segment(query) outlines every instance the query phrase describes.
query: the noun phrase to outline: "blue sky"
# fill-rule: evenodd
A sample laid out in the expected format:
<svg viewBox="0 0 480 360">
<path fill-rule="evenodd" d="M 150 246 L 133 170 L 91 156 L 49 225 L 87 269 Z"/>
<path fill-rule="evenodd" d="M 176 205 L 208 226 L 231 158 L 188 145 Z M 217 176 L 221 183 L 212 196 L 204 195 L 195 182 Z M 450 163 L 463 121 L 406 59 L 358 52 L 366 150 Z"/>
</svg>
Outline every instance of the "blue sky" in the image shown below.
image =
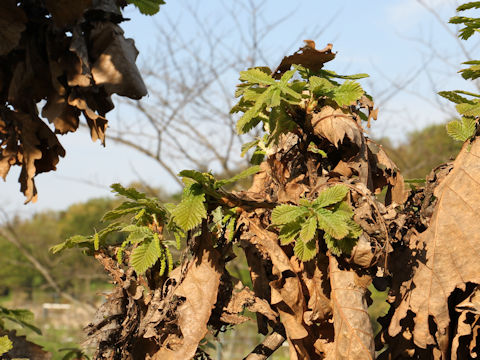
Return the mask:
<svg viewBox="0 0 480 360">
<path fill-rule="evenodd" d="M 260 24 L 286 17 L 262 42 L 262 48 L 268 58 L 268 65 L 275 66 L 282 57 L 302 45 L 301 40 L 308 39 L 320 29 L 325 28 L 320 37 L 315 39 L 318 48 L 332 42 L 338 57 L 327 67 L 340 73 L 368 72 L 371 77 L 361 84 L 373 95 L 380 107 L 379 119 L 371 131 L 373 136 L 389 136 L 395 141 L 402 140 L 407 132 L 430 123 L 445 121 L 452 114 L 452 107 L 444 102 L 439 104 L 434 91 L 472 88 L 456 74 L 461 62 L 466 60 L 456 40 L 449 32 L 456 32 L 452 25 L 444 25 L 453 14 L 456 2 L 447 0 L 422 0 L 425 4 L 435 10 L 435 16 L 416 0 L 323 1 L 301 0 L 269 0 L 263 2 Z M 92 143 L 86 131 L 64 136 L 61 140 L 67 151 L 67 157 L 61 160 L 56 172 L 39 175 L 36 180 L 40 198 L 36 204 L 23 205 L 23 195 L 19 193 L 18 170 L 11 171 L 6 183 L 0 182 L 0 187 L 4 208 L 22 215 L 46 209 L 64 209 L 70 204 L 93 197 L 109 195 L 108 185 L 114 182 L 128 183 L 137 180 L 139 173 L 143 180 L 171 191 L 179 190 L 154 162 L 134 151 L 107 140 L 105 149 L 97 143 Z M 142 16 L 130 5 L 124 14 L 132 20 L 122 24 L 127 37 L 134 38 L 140 53 L 137 62 L 140 68 L 155 54 L 158 37 L 155 24 L 166 22 L 168 18 L 177 25 L 183 37 L 200 47 L 202 37 L 191 20 L 192 12 L 204 23 L 214 27 L 232 47 L 232 51 L 242 46 L 239 27 L 248 34 L 249 19 L 243 7 L 249 0 L 221 1 L 167 0 L 159 14 L 153 17 Z M 125 121 L 135 121 L 132 112 L 113 112 L 108 116 L 112 129 L 119 116 Z M 238 68 L 225 77 L 225 83 L 234 91 Z M 474 56 L 478 53 L 475 40 L 463 44 Z M 236 22 L 226 15 L 226 8 L 233 9 Z M 423 66 L 429 70 L 428 75 L 421 70 Z M 397 91 L 396 86 L 402 87 L 402 91 Z M 437 16 L 445 22 L 438 22 Z"/>
</svg>

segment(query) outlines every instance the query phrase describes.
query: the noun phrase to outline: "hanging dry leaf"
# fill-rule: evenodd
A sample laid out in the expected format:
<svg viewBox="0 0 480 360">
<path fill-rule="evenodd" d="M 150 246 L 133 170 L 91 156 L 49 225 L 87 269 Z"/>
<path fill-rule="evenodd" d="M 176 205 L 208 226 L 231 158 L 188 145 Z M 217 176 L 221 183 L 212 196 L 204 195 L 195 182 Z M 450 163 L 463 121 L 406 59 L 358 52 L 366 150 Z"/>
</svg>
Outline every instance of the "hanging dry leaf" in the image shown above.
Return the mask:
<svg viewBox="0 0 480 360">
<path fill-rule="evenodd" d="M 13 0 L 3 0 L 0 3 L 0 12 L 2 15 L 0 19 L 0 55 L 4 55 L 8 53 L 17 46 L 20 40 L 22 32 L 26 29 L 25 24 L 27 22 L 27 18 L 23 10 L 17 7 L 17 1 Z"/>
<path fill-rule="evenodd" d="M 46 0 L 46 6 L 47 8 L 53 16 L 55 22 L 58 26 L 62 27 L 66 25 L 73 24 L 82 17 L 85 10 L 92 4 L 92 0 L 77 0 L 73 1 L 69 0 Z"/>
<path fill-rule="evenodd" d="M 404 330 L 401 323 L 409 311 L 413 313 L 415 325 L 412 334 L 414 343 L 419 347 L 425 349 L 429 345 L 437 345 L 441 352 L 442 358 L 448 358 L 449 331 L 450 319 L 448 301 L 453 291 L 457 288 L 464 290 L 467 283 L 480 284 L 480 271 L 478 271 L 478 249 L 480 245 L 480 222 L 471 220 L 476 218 L 480 210 L 480 169 L 477 164 L 480 153 L 480 142 L 478 139 L 471 144 L 466 143 L 455 161 L 453 169 L 436 189 L 434 194 L 437 199 L 437 204 L 428 229 L 418 237 L 416 244 L 413 240 L 411 246 L 416 255 L 416 265 L 412 279 L 405 282 L 401 301 L 396 310 L 389 328 L 389 334 L 395 336 Z"/>
<path fill-rule="evenodd" d="M 96 85 L 103 85 L 108 95 L 115 93 L 121 96 L 126 96 L 133 99 L 139 99 L 147 94 L 147 90 L 135 63 L 138 53 L 133 40 L 124 38 L 122 29 L 113 23 L 97 22 L 91 32 L 90 37 L 92 44 L 90 55 L 94 60 L 91 72 Z"/>
</svg>

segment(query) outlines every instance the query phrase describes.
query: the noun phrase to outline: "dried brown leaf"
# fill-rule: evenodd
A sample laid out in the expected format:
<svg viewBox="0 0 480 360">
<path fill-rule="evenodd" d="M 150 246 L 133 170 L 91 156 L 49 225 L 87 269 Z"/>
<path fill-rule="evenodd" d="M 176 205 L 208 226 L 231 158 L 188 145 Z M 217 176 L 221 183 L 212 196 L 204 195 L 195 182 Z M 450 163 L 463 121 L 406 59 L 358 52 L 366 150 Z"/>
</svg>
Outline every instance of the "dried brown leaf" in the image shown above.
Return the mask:
<svg viewBox="0 0 480 360">
<path fill-rule="evenodd" d="M 69 0 L 46 0 L 46 7 L 50 12 L 56 24 L 60 27 L 68 25 L 72 25 L 76 23 L 83 15 L 84 11 L 92 4 L 92 0 L 77 0 L 73 1 Z"/>
<path fill-rule="evenodd" d="M 0 336 L 4 336 L 7 335 L 13 345 L 12 349 L 2 356 L 2 359 L 8 360 L 13 359 L 21 359 L 25 358 L 31 360 L 49 360 L 52 358 L 52 354 L 48 352 L 44 351 L 42 347 L 38 345 L 27 340 L 25 336 L 18 336 L 15 330 L 8 331 L 2 330 L 0 332 Z"/>
<path fill-rule="evenodd" d="M 349 138 L 351 142 L 356 144 L 359 147 L 361 147 L 363 137 L 362 132 L 358 125 L 351 115 L 345 113 L 339 108 L 335 109 L 330 106 L 324 106 L 319 113 L 312 113 L 311 122 L 314 134 L 321 137 L 325 138 L 338 148 L 338 144 L 343 142 L 345 136 Z"/>
<path fill-rule="evenodd" d="M 478 267 L 480 240 L 480 222 L 471 220 L 477 218 L 480 208 L 480 169 L 478 165 L 480 154 L 480 142 L 477 138 L 471 145 L 466 143 L 455 161 L 453 169 L 435 190 L 434 194 L 437 199 L 437 204 L 428 229 L 411 242 L 412 249 L 416 254 L 417 263 L 412 278 L 404 281 L 402 299 L 396 310 L 389 328 L 389 334 L 394 336 L 403 331 L 401 322 L 410 310 L 414 315 L 413 341 L 419 347 L 425 349 L 429 344 L 439 348 L 443 357 L 447 358 L 450 319 L 448 304 L 448 298 L 456 288 L 464 290 L 467 282 L 480 284 L 480 274 Z"/>
<path fill-rule="evenodd" d="M 284 73 L 290 69 L 293 64 L 301 65 L 313 71 L 319 71 L 323 66 L 323 64 L 334 59 L 336 54 L 331 51 L 332 47 L 330 43 L 326 48 L 321 50 L 317 50 L 313 47 L 308 45 L 301 48 L 293 54 L 289 56 L 283 58 L 280 64 L 277 68 L 273 73 L 273 77 L 278 79 Z"/>
<path fill-rule="evenodd" d="M 0 18 L 0 55 L 4 55 L 8 53 L 17 46 L 20 40 L 22 32 L 26 29 L 25 24 L 27 22 L 27 18 L 23 10 L 17 7 L 17 1 L 13 0 L 2 0 L 0 3 L 0 12 L 2 15 Z"/>
<path fill-rule="evenodd" d="M 359 360 L 366 359 L 371 360 L 375 359 L 374 349 L 373 332 L 369 317 L 367 310 L 368 306 L 366 302 L 366 288 L 363 283 L 358 280 L 358 275 L 352 270 L 343 270 L 339 268 L 337 259 L 333 256 L 329 256 L 330 260 L 330 264 L 331 298 L 333 306 L 333 316 L 335 332 L 335 359 L 339 360 L 344 359 Z"/>
<path fill-rule="evenodd" d="M 452 341 L 451 359 L 453 360 L 471 358 L 478 358 L 477 341 L 478 335 L 480 331 L 480 288 L 477 286 L 471 295 L 461 303 L 456 306 L 456 311 L 460 313 L 457 324 L 456 333 Z"/>
<path fill-rule="evenodd" d="M 147 94 L 146 88 L 138 69 L 135 64 L 138 52 L 132 39 L 125 39 L 123 30 L 118 26 L 112 23 L 100 22 L 96 22 L 89 37 L 92 44 L 90 55 L 94 61 L 91 71 L 96 85 L 104 87 L 108 95 L 115 93 L 121 96 L 126 96 L 133 99 L 139 99 Z"/>
<path fill-rule="evenodd" d="M 194 356 L 200 341 L 204 338 L 207 333 L 207 324 L 216 302 L 220 279 L 223 269 L 221 262 L 220 254 L 212 247 L 211 238 L 205 235 L 197 240 L 201 241 L 199 247 L 195 253 L 196 257 L 190 264 L 183 280 L 175 291 L 175 295 L 185 299 L 183 303 L 177 308 L 178 318 L 178 322 L 182 335 L 181 343 L 178 347 L 171 349 L 164 347 L 156 353 L 153 359 L 163 360 L 190 359 Z"/>
<path fill-rule="evenodd" d="M 49 122 L 54 124 L 56 133 L 63 134 L 70 132 L 75 132 L 79 125 L 79 119 L 80 111 L 75 107 L 69 105 L 64 97 L 54 92 L 52 95 L 48 97 L 47 103 L 45 105 L 42 110 L 42 116 L 47 118 Z"/>
</svg>

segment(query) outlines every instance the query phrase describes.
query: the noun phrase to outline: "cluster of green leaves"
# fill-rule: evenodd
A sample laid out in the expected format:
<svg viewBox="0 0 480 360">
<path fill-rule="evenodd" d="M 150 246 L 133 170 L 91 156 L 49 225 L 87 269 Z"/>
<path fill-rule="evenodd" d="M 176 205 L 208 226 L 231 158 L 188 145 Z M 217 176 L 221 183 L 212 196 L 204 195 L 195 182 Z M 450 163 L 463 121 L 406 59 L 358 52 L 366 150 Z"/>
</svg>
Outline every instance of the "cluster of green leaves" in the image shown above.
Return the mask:
<svg viewBox="0 0 480 360">
<path fill-rule="evenodd" d="M 160 5 L 164 5 L 166 1 L 162 0 L 127 0 L 127 2 L 136 6 L 142 14 L 147 15 L 154 15 L 159 12 L 160 8 Z"/>
<path fill-rule="evenodd" d="M 179 250 L 181 246 L 182 239 L 186 237 L 187 233 L 201 224 L 202 220 L 207 218 L 207 199 L 220 199 L 224 196 L 223 187 L 259 172 L 259 166 L 254 166 L 229 179 L 218 180 L 210 173 L 204 173 L 192 170 L 185 170 L 180 173 L 186 185 L 182 194 L 182 198 L 179 204 L 161 204 L 158 199 L 149 197 L 133 188 L 125 188 L 118 184 L 111 185 L 113 192 L 128 199 L 104 215 L 102 221 L 112 222 L 103 229 L 90 236 L 76 235 L 59 244 L 52 247 L 51 252 L 57 253 L 66 249 L 77 247 L 85 249 L 90 256 L 101 249 L 115 248 L 118 263 L 123 263 L 125 251 L 130 250 L 129 264 L 138 274 L 142 274 L 159 262 L 160 266 L 160 276 L 173 270 L 174 261 L 170 247 L 175 246 Z M 226 207 L 220 209 L 222 214 L 220 223 L 230 239 L 232 237 L 236 219 L 235 211 Z M 118 232 L 128 234 L 119 240 L 118 237 L 112 239 L 110 235 Z"/>
<path fill-rule="evenodd" d="M 208 197 L 219 200 L 223 198 L 225 194 L 222 190 L 222 187 L 232 184 L 239 180 L 249 177 L 259 171 L 259 166 L 252 166 L 233 177 L 228 179 L 218 180 L 210 173 L 204 173 L 193 170 L 185 170 L 179 173 L 186 185 L 183 191 L 181 201 L 176 207 L 172 209 L 172 215 L 175 222 L 182 230 L 189 231 L 201 224 L 202 220 L 207 218 L 207 203 Z M 223 221 L 229 224 L 234 216 L 228 208 L 224 210 L 224 216 Z"/>
<path fill-rule="evenodd" d="M 314 201 L 301 199 L 299 205 L 279 205 L 272 212 L 271 218 L 272 224 L 279 227 L 279 238 L 283 246 L 295 242 L 294 253 L 300 260 L 305 261 L 313 259 L 317 252 L 318 229 L 323 231 L 323 238 L 329 250 L 336 255 L 349 254 L 355 245 L 362 232 L 361 227 L 353 221 L 353 211 L 345 199 L 349 189 L 343 185 L 336 185 L 322 191 Z"/>
<path fill-rule="evenodd" d="M 464 142 L 475 135 L 478 121 L 480 114 L 480 94 L 459 90 L 453 91 L 445 91 L 439 92 L 439 95 L 457 104 L 456 108 L 458 112 L 462 117 L 461 120 L 455 120 L 447 124 L 447 132 L 453 139 Z M 476 18 L 461 16 L 455 16 L 450 19 L 450 23 L 455 24 L 462 24 L 465 26 L 459 30 L 459 37 L 464 40 L 468 39 L 476 32 L 480 32 L 480 18 Z M 462 63 L 470 66 L 459 71 L 464 79 L 469 80 L 474 80 L 480 77 L 480 60 L 472 60 Z M 456 12 L 460 12 L 471 9 L 480 9 L 480 2 L 468 2 L 458 7 Z"/>
<path fill-rule="evenodd" d="M 240 82 L 234 95 L 240 98 L 237 104 L 231 109 L 231 113 L 243 113 L 237 123 L 237 132 L 242 135 L 261 123 L 266 133 L 264 137 L 248 143 L 242 146 L 242 157 L 250 149 L 256 147 L 251 162 L 256 165 L 261 162 L 270 145 L 276 142 L 279 135 L 293 130 L 297 125 L 290 114 L 294 114 L 295 107 L 311 110 L 317 106 L 319 99 L 329 99 L 333 105 L 343 108 L 355 104 L 365 93 L 360 84 L 354 81 L 369 76 L 365 74 L 339 75 L 332 71 L 324 70 L 313 72 L 301 66 L 295 66 L 290 70 L 285 72 L 279 80 L 272 77 L 270 68 L 264 67 L 259 67 L 240 72 Z M 363 113 L 359 113 L 362 118 L 367 119 Z M 340 83 L 336 80 L 346 80 Z M 299 78 L 294 78 L 297 73 Z"/>
<path fill-rule="evenodd" d="M 173 267 L 173 258 L 169 246 L 175 244 L 179 249 L 182 232 L 171 219 L 170 211 L 155 198 L 150 198 L 133 188 L 125 188 L 118 184 L 112 184 L 112 191 L 128 199 L 114 209 L 108 212 L 103 216 L 102 221 L 114 221 L 100 231 L 90 236 L 76 235 L 71 237 L 64 242 L 51 248 L 52 253 L 56 253 L 69 248 L 78 247 L 86 249 L 87 254 L 91 254 L 103 248 L 115 247 L 118 262 L 123 263 L 123 255 L 127 249 L 131 250 L 129 259 L 130 264 L 139 275 L 160 261 L 160 275 L 164 274 L 166 270 L 170 271 Z M 112 240 L 109 235 L 120 232 L 128 234 L 125 239 L 118 243 L 118 237 Z M 176 241 L 166 239 L 164 232 L 176 234 Z M 129 222 L 121 221 L 128 218 Z"/>
<path fill-rule="evenodd" d="M 24 328 L 31 330 L 40 335 L 41 335 L 41 330 L 32 324 L 34 317 L 33 313 L 31 311 L 23 309 L 10 309 L 0 306 L 0 328 L 4 330 L 8 329 L 5 322 L 6 321 L 19 325 Z M 13 348 L 13 344 L 6 334 L 5 336 L 0 337 L 0 356 L 6 353 Z"/>
</svg>

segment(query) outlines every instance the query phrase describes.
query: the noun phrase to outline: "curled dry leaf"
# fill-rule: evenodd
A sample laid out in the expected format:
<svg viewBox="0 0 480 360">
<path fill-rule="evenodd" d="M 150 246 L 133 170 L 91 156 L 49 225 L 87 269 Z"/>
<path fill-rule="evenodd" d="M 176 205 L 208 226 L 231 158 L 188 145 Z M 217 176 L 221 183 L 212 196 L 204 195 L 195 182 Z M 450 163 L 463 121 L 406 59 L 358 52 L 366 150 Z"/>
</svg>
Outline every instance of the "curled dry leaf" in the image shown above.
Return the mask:
<svg viewBox="0 0 480 360">
<path fill-rule="evenodd" d="M 334 59 L 336 54 L 331 51 L 332 47 L 330 43 L 325 49 L 320 50 L 316 50 L 314 46 L 305 46 L 301 48 L 293 54 L 289 56 L 283 58 L 280 64 L 277 68 L 273 73 L 273 78 L 280 78 L 282 74 L 289 70 L 294 64 L 303 66 L 313 71 L 319 71 L 323 66 L 323 64 Z"/>
<path fill-rule="evenodd" d="M 471 145 L 466 143 L 455 161 L 453 169 L 435 190 L 434 194 L 437 199 L 436 207 L 427 230 L 419 235 L 417 241 L 411 241 L 411 248 L 415 255 L 414 273 L 412 278 L 404 282 L 396 310 L 389 328 L 389 334 L 395 336 L 403 331 L 402 321 L 410 311 L 413 315 L 414 325 L 412 333 L 414 343 L 419 347 L 425 349 L 430 345 L 438 346 L 443 360 L 448 358 L 450 317 L 449 312 L 449 301 L 456 301 L 452 294 L 456 288 L 464 290 L 467 283 L 480 284 L 480 273 L 478 269 L 478 263 L 480 243 L 480 222 L 471 220 L 477 218 L 480 209 L 480 169 L 477 164 L 480 153 L 480 142 L 477 138 Z"/>
<path fill-rule="evenodd" d="M 479 354 L 478 343 L 480 332 L 480 288 L 478 285 L 471 295 L 466 299 L 456 306 L 456 312 L 460 313 L 458 319 L 456 333 L 452 341 L 451 360 L 473 358 L 478 358 Z"/>
<path fill-rule="evenodd" d="M 66 0 L 46 0 L 46 6 L 52 15 L 56 24 L 61 27 L 77 22 L 83 15 L 84 11 L 92 4 L 92 0 L 78 0 L 74 1 Z"/>
<path fill-rule="evenodd" d="M 155 355 L 153 359 L 161 360 L 192 359 L 200 342 L 207 333 L 207 325 L 213 308 L 217 300 L 217 294 L 223 267 L 221 263 L 220 255 L 212 246 L 210 236 L 204 236 L 199 239 L 200 243 L 195 255 L 194 261 L 191 261 L 189 267 L 183 280 L 175 291 L 175 296 L 186 299 L 177 309 L 178 317 L 178 325 L 182 334 L 182 340 L 173 348 L 162 347 Z"/>
<path fill-rule="evenodd" d="M 311 124 L 315 135 L 325 138 L 338 148 L 339 144 L 343 142 L 344 138 L 348 137 L 352 143 L 354 143 L 359 147 L 361 147 L 363 135 L 362 131 L 357 123 L 350 114 L 344 112 L 339 108 L 336 109 L 330 106 L 325 106 L 317 113 L 313 113 L 311 119 Z"/>
<path fill-rule="evenodd" d="M 368 306 L 366 300 L 366 286 L 358 281 L 358 276 L 355 271 L 340 269 L 337 260 L 334 256 L 329 256 L 330 262 L 330 278 L 332 290 L 331 297 L 333 308 L 333 317 L 335 333 L 335 359 L 340 360 L 371 360 L 375 359 L 374 349 L 373 332 L 369 317 L 367 310 Z"/>
</svg>

